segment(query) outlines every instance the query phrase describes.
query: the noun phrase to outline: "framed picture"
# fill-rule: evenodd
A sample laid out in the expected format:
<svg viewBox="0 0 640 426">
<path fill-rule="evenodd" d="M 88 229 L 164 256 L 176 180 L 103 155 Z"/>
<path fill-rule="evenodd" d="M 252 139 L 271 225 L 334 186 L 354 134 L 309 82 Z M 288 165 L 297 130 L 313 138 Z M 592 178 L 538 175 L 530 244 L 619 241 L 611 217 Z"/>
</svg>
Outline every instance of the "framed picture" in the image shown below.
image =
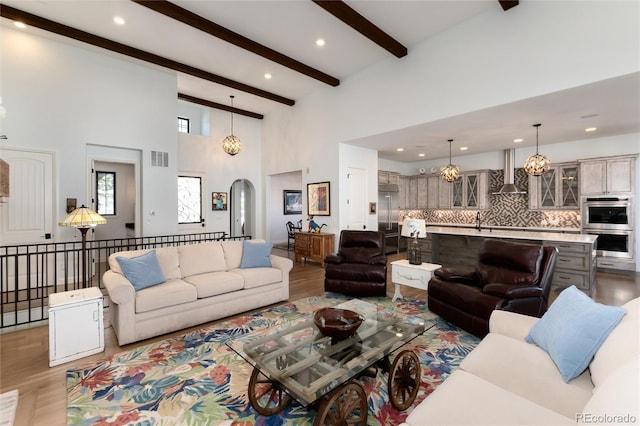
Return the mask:
<svg viewBox="0 0 640 426">
<path fill-rule="evenodd" d="M 212 210 L 215 211 L 226 211 L 227 209 L 227 193 L 225 192 L 213 192 L 212 195 Z"/>
<path fill-rule="evenodd" d="M 283 190 L 284 215 L 302 214 L 302 198 L 300 190 Z"/>
<path fill-rule="evenodd" d="M 316 183 L 307 184 L 308 211 L 308 215 L 315 216 L 330 216 L 330 182 L 320 182 Z"/>
</svg>

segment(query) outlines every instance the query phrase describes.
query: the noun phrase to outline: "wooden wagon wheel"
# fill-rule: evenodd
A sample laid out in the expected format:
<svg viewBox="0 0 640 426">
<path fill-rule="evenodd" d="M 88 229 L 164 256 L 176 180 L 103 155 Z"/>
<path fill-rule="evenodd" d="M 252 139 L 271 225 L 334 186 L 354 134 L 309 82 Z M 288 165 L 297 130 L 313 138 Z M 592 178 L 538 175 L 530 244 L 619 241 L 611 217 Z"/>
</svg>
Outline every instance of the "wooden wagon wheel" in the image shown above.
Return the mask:
<svg viewBox="0 0 640 426">
<path fill-rule="evenodd" d="M 366 426 L 367 422 L 368 408 L 366 395 L 362 387 L 355 382 L 351 382 L 333 391 L 322 403 L 319 408 L 313 426 L 342 426 L 353 425 Z"/>
<path fill-rule="evenodd" d="M 399 353 L 392 365 L 388 378 L 388 390 L 390 399 L 394 407 L 399 410 L 406 410 L 413 402 L 417 395 L 421 381 L 421 369 L 418 357 L 415 353 L 409 350 L 406 350 Z"/>
<path fill-rule="evenodd" d="M 256 368 L 254 368 L 249 381 L 248 392 L 249 400 L 253 408 L 260 414 L 264 416 L 269 416 L 274 415 L 280 412 L 288 406 L 292 399 L 280 386 L 278 383 L 271 380 L 264 375 Z"/>
</svg>

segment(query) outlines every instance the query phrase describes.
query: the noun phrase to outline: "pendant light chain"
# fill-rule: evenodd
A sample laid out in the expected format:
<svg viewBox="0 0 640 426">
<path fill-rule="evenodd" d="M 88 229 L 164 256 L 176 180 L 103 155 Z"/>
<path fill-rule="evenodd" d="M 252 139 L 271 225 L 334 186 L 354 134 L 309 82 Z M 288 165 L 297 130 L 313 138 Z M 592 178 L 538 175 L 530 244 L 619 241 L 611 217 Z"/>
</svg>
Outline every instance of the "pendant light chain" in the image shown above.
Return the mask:
<svg viewBox="0 0 640 426">
<path fill-rule="evenodd" d="M 539 127 L 541 126 L 541 122 L 533 125 L 536 129 L 536 154 L 530 157 L 525 161 L 524 165 L 524 169 L 529 175 L 536 176 L 540 176 L 544 173 L 550 169 L 551 164 L 550 160 L 546 157 L 539 154 Z"/>
<path fill-rule="evenodd" d="M 241 142 L 239 138 L 233 135 L 233 100 L 235 96 L 231 95 L 231 135 L 226 137 L 223 141 L 223 150 L 228 154 L 232 156 L 237 155 L 240 151 L 242 146 Z"/>
</svg>

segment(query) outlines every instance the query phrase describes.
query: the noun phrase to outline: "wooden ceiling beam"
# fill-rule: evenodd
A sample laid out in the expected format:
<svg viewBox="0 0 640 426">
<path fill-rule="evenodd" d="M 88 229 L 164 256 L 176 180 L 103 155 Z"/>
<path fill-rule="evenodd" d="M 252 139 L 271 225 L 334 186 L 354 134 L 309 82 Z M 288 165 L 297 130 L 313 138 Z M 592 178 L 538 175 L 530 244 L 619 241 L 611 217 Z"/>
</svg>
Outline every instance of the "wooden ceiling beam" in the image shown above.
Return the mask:
<svg viewBox="0 0 640 426">
<path fill-rule="evenodd" d="M 503 9 L 503 11 L 506 11 L 518 5 L 519 4 L 519 0 L 498 0 Z"/>
<path fill-rule="evenodd" d="M 336 78 L 265 46 L 243 36 L 226 28 L 190 11 L 165 0 L 131 0 L 134 2 L 180 22 L 200 30 L 229 43 L 258 55 L 302 74 L 320 81 L 334 87 L 339 85 L 340 81 Z"/>
<path fill-rule="evenodd" d="M 392 37 L 349 6 L 341 0 L 311 0 L 316 4 L 375 43 L 399 58 L 406 56 L 408 52 L 406 47 Z"/>
<path fill-rule="evenodd" d="M 249 111 L 240 109 L 226 105 L 214 102 L 204 99 L 182 93 L 178 93 L 178 99 L 209 107 L 216 109 L 232 112 L 235 114 L 257 119 L 262 119 L 265 117 L 261 114 L 256 113 Z"/>
<path fill-rule="evenodd" d="M 296 101 L 217 75 L 210 72 L 185 64 L 114 41 L 31 14 L 4 4 L 0 9 L 0 16 L 15 21 L 20 21 L 28 25 L 82 42 L 147 62 L 190 75 L 228 87 L 290 106 L 294 106 Z"/>
</svg>

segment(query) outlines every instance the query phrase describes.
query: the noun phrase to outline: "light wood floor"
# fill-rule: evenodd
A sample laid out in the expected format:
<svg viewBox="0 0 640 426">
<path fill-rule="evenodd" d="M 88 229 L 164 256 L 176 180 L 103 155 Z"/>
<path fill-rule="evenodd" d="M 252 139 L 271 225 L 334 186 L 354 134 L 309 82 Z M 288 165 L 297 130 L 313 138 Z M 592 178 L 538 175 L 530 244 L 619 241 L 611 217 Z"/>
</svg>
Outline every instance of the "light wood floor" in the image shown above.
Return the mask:
<svg viewBox="0 0 640 426">
<path fill-rule="evenodd" d="M 20 393 L 15 425 L 44 426 L 66 425 L 66 387 L 65 376 L 66 370 L 74 366 L 97 360 L 115 353 L 203 327 L 202 325 L 141 342 L 120 347 L 111 328 L 105 329 L 105 353 L 94 355 L 52 368 L 48 368 L 48 325 L 43 325 L 19 331 L 0 334 L 0 392 L 18 389 Z M 606 304 L 619 305 L 640 295 L 640 273 L 623 275 L 598 273 L 596 291 L 593 299 Z M 316 263 L 295 263 L 290 276 L 290 301 L 310 296 L 323 294 L 324 269 Z M 425 301 L 426 293 L 420 290 L 403 287 L 403 295 Z M 278 249 L 275 254 L 293 258 L 293 253 Z M 388 296 L 393 296 L 393 286 L 389 281 L 387 291 Z M 390 261 L 405 257 L 403 253 L 389 257 Z"/>
</svg>

